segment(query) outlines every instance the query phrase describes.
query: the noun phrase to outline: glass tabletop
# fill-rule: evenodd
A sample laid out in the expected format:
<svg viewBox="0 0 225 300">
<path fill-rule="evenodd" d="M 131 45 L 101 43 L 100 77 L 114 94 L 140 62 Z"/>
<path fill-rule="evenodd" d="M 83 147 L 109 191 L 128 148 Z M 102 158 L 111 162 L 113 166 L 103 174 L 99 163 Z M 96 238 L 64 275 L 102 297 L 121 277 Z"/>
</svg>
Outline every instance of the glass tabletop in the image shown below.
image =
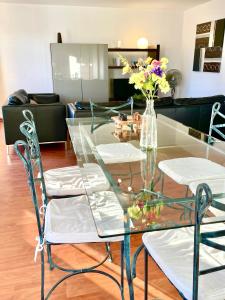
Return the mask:
<svg viewBox="0 0 225 300">
<path fill-rule="evenodd" d="M 162 195 L 161 191 L 161 174 L 158 168 L 158 163 L 163 160 L 182 157 L 200 157 L 209 159 L 222 165 L 225 161 L 225 143 L 215 139 L 208 144 L 208 136 L 162 115 L 158 115 L 157 119 L 158 141 L 158 148 L 154 151 L 144 151 L 139 148 L 139 130 L 128 126 L 120 128 L 113 122 L 107 122 L 100 118 L 95 118 L 94 128 L 91 118 L 66 119 L 74 150 L 81 170 L 85 170 L 86 164 L 98 164 L 104 173 L 98 171 L 90 176 L 87 172 L 82 171 L 83 180 L 99 237 L 106 237 L 179 227 L 190 226 L 194 225 L 195 200 L 193 196 L 184 199 L 184 186 L 179 185 L 168 178 Z M 225 222 L 225 211 L 220 217 L 216 217 L 209 211 L 204 219 L 204 223 Z M 214 195 L 213 206 L 217 207 L 219 201 L 224 198 L 225 194 Z M 219 204 L 221 209 L 225 210 L 224 206 Z"/>
</svg>

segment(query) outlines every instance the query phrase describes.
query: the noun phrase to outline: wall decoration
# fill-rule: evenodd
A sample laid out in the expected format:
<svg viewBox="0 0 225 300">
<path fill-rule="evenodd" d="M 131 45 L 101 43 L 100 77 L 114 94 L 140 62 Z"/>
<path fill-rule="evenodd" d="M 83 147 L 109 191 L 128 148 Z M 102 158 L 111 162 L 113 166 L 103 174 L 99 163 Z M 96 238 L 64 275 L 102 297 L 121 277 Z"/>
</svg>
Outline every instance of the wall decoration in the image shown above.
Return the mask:
<svg viewBox="0 0 225 300">
<path fill-rule="evenodd" d="M 221 19 L 215 21 L 198 24 L 196 28 L 196 34 L 195 47 L 193 67 L 193 71 L 214 72 L 220 72 L 220 69 L 222 57 L 222 52 L 224 39 L 225 25 L 225 19 Z"/>
</svg>

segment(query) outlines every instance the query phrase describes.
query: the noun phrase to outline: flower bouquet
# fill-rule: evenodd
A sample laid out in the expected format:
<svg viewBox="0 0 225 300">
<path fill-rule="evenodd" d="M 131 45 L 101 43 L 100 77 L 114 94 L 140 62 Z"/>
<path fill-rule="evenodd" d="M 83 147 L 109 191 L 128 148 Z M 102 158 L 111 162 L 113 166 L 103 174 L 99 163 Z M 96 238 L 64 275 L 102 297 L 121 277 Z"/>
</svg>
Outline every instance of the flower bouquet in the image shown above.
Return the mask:
<svg viewBox="0 0 225 300">
<path fill-rule="evenodd" d="M 146 100 L 146 109 L 142 117 L 142 121 L 140 142 L 140 146 L 145 149 L 153 149 L 157 148 L 157 134 L 156 117 L 154 109 L 154 100 L 158 98 L 157 94 L 159 90 L 160 91 L 165 94 L 170 91 L 170 87 L 168 82 L 166 79 L 166 71 L 168 62 L 168 58 L 163 58 L 158 61 L 149 57 L 146 59 L 139 58 L 134 68 L 130 65 L 126 58 L 120 56 L 120 60 L 124 66 L 123 69 L 123 74 L 130 74 L 129 83 L 134 84 L 134 88 L 141 91 L 144 96 Z"/>
</svg>

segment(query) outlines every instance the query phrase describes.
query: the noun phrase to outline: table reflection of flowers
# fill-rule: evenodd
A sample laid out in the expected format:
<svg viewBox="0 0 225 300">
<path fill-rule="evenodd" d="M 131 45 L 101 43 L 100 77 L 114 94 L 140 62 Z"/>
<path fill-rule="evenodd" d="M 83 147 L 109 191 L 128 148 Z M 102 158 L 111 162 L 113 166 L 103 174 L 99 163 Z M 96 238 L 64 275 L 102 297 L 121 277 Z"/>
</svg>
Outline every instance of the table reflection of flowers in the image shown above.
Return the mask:
<svg viewBox="0 0 225 300">
<path fill-rule="evenodd" d="M 152 197 L 157 198 L 150 193 L 145 191 L 143 191 L 137 195 L 132 202 L 132 205 L 128 207 L 127 211 L 129 216 L 132 220 L 136 228 L 137 229 L 144 225 L 152 225 L 157 224 L 157 220 L 160 216 L 161 212 L 163 208 L 163 202 L 161 201 L 152 202 Z"/>
</svg>

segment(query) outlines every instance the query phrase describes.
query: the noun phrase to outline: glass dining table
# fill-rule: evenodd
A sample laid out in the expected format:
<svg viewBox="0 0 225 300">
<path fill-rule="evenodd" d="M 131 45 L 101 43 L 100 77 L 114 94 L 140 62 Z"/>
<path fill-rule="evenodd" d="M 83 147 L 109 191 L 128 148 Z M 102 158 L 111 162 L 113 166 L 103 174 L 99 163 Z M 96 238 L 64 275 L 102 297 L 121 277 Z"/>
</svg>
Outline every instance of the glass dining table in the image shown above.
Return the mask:
<svg viewBox="0 0 225 300">
<path fill-rule="evenodd" d="M 99 237 L 103 238 L 119 236 L 124 236 L 124 255 L 130 299 L 134 299 L 130 246 L 130 235 L 139 233 L 183 227 L 193 226 L 195 222 L 195 199 L 194 195 L 185 196 L 185 187 L 178 184 L 167 178 L 163 184 L 161 172 L 158 168 L 158 163 L 163 160 L 184 157 L 200 157 L 209 159 L 222 165 L 225 163 L 225 143 L 215 139 L 209 141 L 208 136 L 162 115 L 157 115 L 158 148 L 154 150 L 141 150 L 139 144 L 139 127 L 127 125 L 122 126 L 98 117 L 94 119 L 94 125 L 92 118 L 82 118 L 66 119 L 72 144 L 77 158 L 78 165 L 82 167 L 87 163 L 97 163 L 103 171 L 107 182 L 103 190 L 97 191 L 93 179 L 91 185 L 87 174 L 82 174 L 86 191 L 93 217 Z M 216 217 L 209 213 L 203 223 L 225 222 L 225 214 Z M 220 201 L 224 194 L 213 195 L 213 206 L 225 210 Z M 134 263 L 143 245 L 140 245 L 135 254 L 133 259 Z M 98 184 L 99 177 L 96 175 L 96 184 Z"/>
</svg>

